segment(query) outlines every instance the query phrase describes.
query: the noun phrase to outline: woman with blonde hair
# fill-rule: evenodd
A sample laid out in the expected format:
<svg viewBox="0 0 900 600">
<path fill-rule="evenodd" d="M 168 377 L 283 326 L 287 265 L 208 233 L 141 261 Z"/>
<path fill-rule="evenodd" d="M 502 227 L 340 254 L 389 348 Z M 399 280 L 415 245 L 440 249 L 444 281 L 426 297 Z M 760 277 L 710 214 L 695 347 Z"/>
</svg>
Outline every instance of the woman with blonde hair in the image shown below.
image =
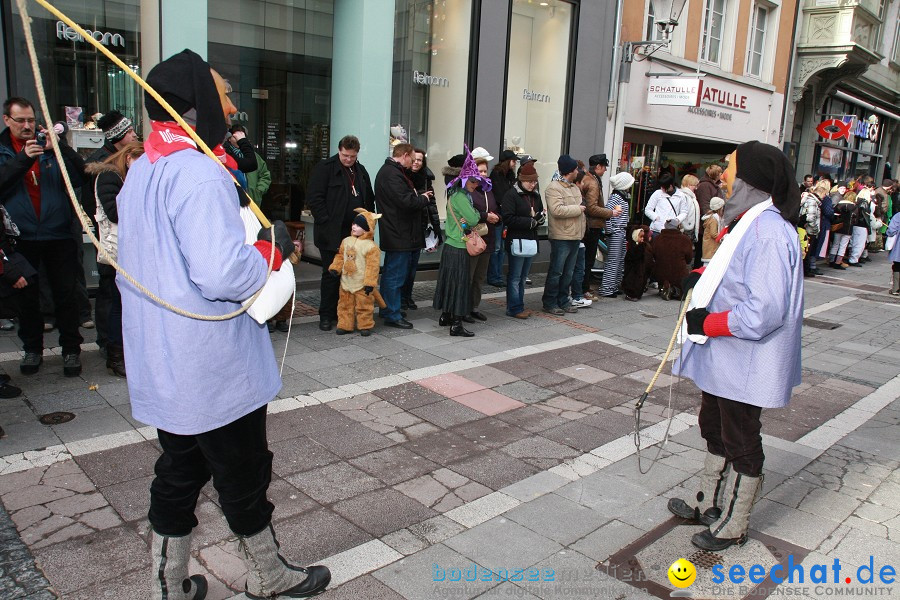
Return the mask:
<svg viewBox="0 0 900 600">
<path fill-rule="evenodd" d="M 711 200 L 716 197 L 724 199 L 724 194 L 720 186 L 721 178 L 723 171 L 722 167 L 718 164 L 712 164 L 706 167 L 704 176 L 698 181 L 695 194 L 701 216 L 709 213 Z M 703 248 L 702 235 L 697 242 L 695 250 L 695 259 L 694 263 L 695 267 L 700 265 L 703 254 Z"/>
<path fill-rule="evenodd" d="M 833 239 L 829 250 L 830 266 L 836 269 L 844 270 L 847 268 L 843 264 L 843 259 L 850 241 L 856 215 L 856 206 L 857 194 L 853 190 L 855 182 L 851 182 L 846 192 L 834 207 L 834 216 L 832 228 Z"/>
</svg>

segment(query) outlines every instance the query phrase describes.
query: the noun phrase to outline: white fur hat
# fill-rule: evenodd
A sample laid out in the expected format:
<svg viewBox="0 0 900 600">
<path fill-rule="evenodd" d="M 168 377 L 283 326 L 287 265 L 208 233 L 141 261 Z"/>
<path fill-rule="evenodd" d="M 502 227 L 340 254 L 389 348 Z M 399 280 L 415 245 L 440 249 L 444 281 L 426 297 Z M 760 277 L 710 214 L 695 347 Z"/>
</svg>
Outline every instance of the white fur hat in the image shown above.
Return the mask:
<svg viewBox="0 0 900 600">
<path fill-rule="evenodd" d="M 635 181 L 634 177 L 627 172 L 620 172 L 610 177 L 610 183 L 613 189 L 622 191 L 630 189 L 633 185 Z"/>
<path fill-rule="evenodd" d="M 485 159 L 489 161 L 493 160 L 495 158 L 489 154 L 485 148 L 481 147 L 477 147 L 471 151 L 473 159 Z"/>
<path fill-rule="evenodd" d="M 716 196 L 712 198 L 711 197 L 709 205 L 711 211 L 717 211 L 724 206 L 725 202 L 721 197 Z"/>
</svg>

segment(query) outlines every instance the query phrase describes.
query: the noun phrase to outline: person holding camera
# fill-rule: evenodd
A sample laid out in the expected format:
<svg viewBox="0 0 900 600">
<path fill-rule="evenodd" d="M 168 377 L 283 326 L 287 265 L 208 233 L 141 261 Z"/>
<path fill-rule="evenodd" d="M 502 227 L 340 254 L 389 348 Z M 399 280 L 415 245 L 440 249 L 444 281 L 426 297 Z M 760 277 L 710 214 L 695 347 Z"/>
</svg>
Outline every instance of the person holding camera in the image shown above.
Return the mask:
<svg viewBox="0 0 900 600">
<path fill-rule="evenodd" d="M 536 254 L 538 228 L 546 222 L 546 214 L 540 195 L 537 190 L 538 182 L 538 175 L 532 162 L 519 169 L 517 181 L 501 200 L 501 208 L 502 220 L 506 227 L 505 243 L 508 260 L 507 289 L 506 287 L 507 316 L 526 320 L 532 312 L 525 309 L 524 291 L 530 268 L 534 256 L 522 256 L 522 252 L 513 253 L 512 244 L 519 240 L 534 240 Z"/>
<path fill-rule="evenodd" d="M 16 250 L 24 256 L 36 272 L 43 265 L 50 284 L 63 358 L 64 376 L 73 377 L 81 374 L 80 352 L 83 338 L 79 330 L 79 312 L 76 298 L 77 272 L 84 267 L 77 260 L 77 245 L 72 236 L 73 212 L 53 149 L 53 138 L 37 124 L 33 105 L 26 98 L 10 97 L 3 106 L 5 128 L 0 134 L 0 199 L 20 232 Z M 42 364 L 44 319 L 40 309 L 39 286 L 36 281 L 20 290 L 19 334 L 25 352 L 19 370 L 25 375 L 36 374 Z M 59 137 L 66 170 L 74 187 L 82 185 L 85 161 Z"/>
</svg>

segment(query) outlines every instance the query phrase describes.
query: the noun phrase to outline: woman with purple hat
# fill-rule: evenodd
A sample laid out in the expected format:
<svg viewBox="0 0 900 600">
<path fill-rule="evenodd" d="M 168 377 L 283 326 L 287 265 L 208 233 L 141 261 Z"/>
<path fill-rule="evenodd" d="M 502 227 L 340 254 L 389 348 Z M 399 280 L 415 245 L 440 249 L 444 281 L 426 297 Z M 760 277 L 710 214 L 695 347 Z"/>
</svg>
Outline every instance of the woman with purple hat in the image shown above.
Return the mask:
<svg viewBox="0 0 900 600">
<path fill-rule="evenodd" d="M 480 184 L 485 191 L 491 190 L 491 180 L 481 175 L 471 153 L 466 146 L 464 161 L 458 176 L 447 183 L 448 196 L 444 246 L 441 257 L 436 288 L 433 303 L 434 308 L 442 311 L 439 322 L 441 326 L 451 325 L 450 336 L 471 337 L 475 334 L 465 329 L 461 319 L 472 311 L 472 304 L 470 268 L 470 257 L 466 248 L 466 238 L 479 220 L 480 215 L 473 207 L 471 194 Z"/>
</svg>

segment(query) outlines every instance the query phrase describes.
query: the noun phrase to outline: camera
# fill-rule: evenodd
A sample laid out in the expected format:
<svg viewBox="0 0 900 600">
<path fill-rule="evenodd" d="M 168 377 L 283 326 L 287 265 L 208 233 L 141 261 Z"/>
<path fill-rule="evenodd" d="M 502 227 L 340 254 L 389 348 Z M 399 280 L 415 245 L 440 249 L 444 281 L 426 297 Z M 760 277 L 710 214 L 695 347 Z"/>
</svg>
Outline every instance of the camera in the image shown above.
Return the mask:
<svg viewBox="0 0 900 600">
<path fill-rule="evenodd" d="M 36 134 L 35 139 L 38 145 L 45 148 L 47 141 L 47 133 L 42 131 Z"/>
</svg>

